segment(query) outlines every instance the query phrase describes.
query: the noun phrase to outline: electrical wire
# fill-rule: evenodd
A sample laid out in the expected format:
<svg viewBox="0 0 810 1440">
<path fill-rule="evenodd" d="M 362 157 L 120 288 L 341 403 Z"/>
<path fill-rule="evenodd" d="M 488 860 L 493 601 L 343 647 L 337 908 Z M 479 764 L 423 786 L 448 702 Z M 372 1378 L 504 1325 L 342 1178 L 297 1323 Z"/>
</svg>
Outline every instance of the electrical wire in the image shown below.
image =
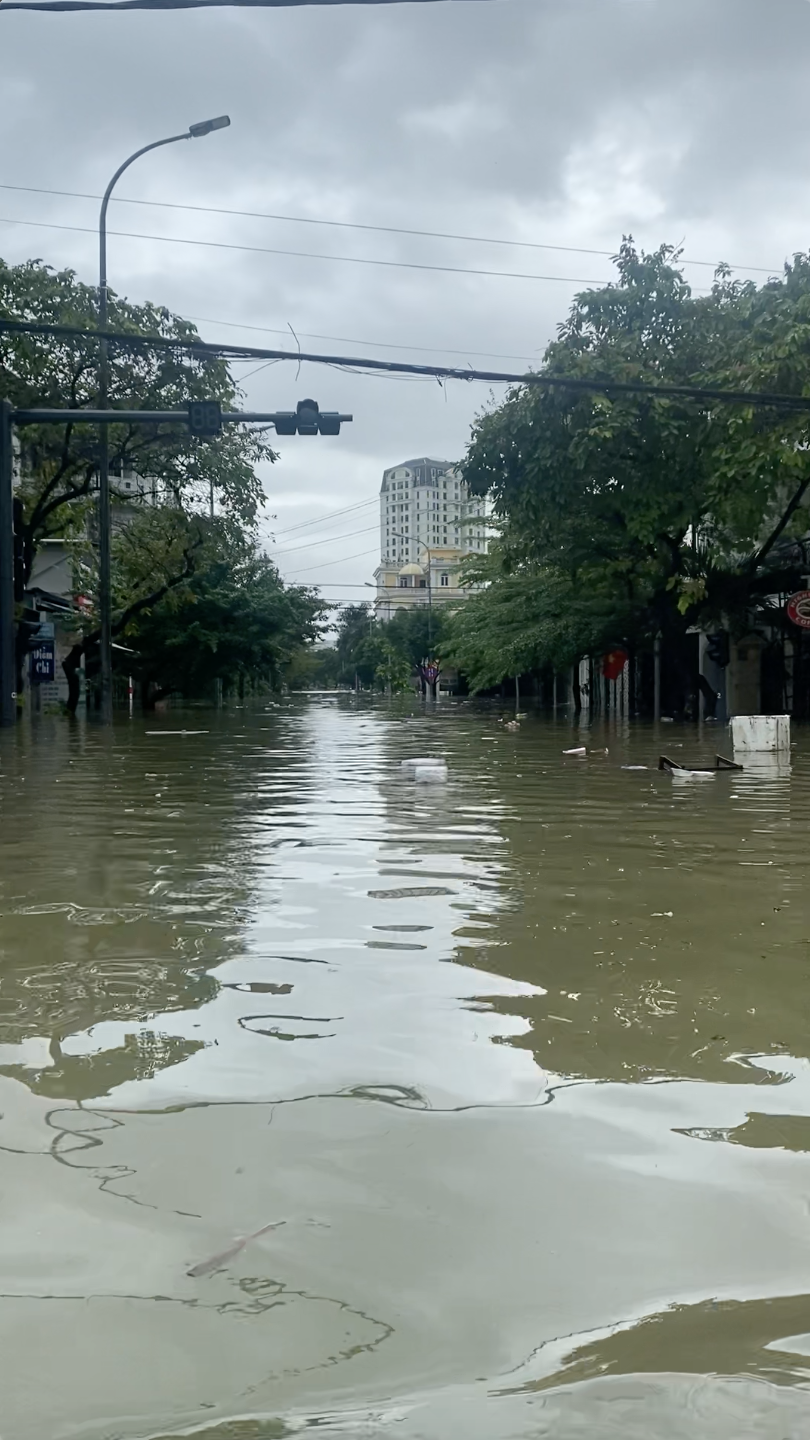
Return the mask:
<svg viewBox="0 0 810 1440">
<path fill-rule="evenodd" d="M 298 575 L 309 573 L 313 570 L 317 570 L 323 568 L 350 561 L 357 558 L 362 558 L 368 555 L 377 553 L 376 546 L 363 552 L 359 552 L 353 555 L 341 557 L 335 560 L 319 565 L 310 566 L 297 572 L 292 572 L 290 576 L 285 578 L 294 578 Z"/>
<path fill-rule="evenodd" d="M 543 282 L 603 286 L 610 282 L 603 279 L 588 279 L 581 277 L 542 275 L 534 273 L 508 272 L 479 268 L 387 260 L 369 257 L 331 255 L 200 239 L 108 230 L 106 235 L 156 242 L 257 254 L 262 254 L 386 268 L 469 275 L 477 277 L 502 278 Z M 97 228 L 0 216 L 0 223 L 76 233 L 97 235 Z M 0 11 L 4 8 L 5 0 L 1 0 Z"/>
<path fill-rule="evenodd" d="M 317 548 L 328 543 L 332 543 L 359 535 L 368 533 L 379 528 L 379 522 L 373 526 L 342 534 L 323 538 L 275 551 L 273 558 L 309 548 Z"/>
<path fill-rule="evenodd" d="M 373 348 L 380 348 L 437 354 L 475 355 L 481 358 L 525 361 L 529 365 L 536 359 L 536 353 L 532 356 L 509 353 L 482 352 L 467 348 L 451 347 L 435 347 L 387 342 L 369 341 L 312 332 L 296 331 L 303 337 L 345 344 L 367 345 Z M 186 314 L 184 318 L 200 324 L 220 325 L 229 328 L 238 328 L 264 334 L 288 334 L 290 330 Z M 242 374 L 240 381 L 249 377 Z"/>
<path fill-rule="evenodd" d="M 587 377 L 550 374 L 546 372 L 515 373 L 419 364 L 368 357 L 361 358 L 207 342 L 199 338 L 191 339 L 143 335 L 45 322 L 19 321 L 0 316 L 0 333 L 21 334 L 80 339 L 97 342 L 100 336 L 124 350 L 150 349 L 167 352 L 185 352 L 198 361 L 208 358 L 232 359 L 245 358 L 288 360 L 299 365 L 305 362 L 343 369 L 382 371 L 395 374 L 430 376 L 442 380 L 478 381 L 531 388 L 568 390 L 585 394 L 647 395 L 651 398 L 706 401 L 805 413 L 810 411 L 810 395 L 738 389 L 690 384 L 664 384 L 645 381 L 618 381 L 609 377 Z"/>
<path fill-rule="evenodd" d="M 510 247 L 614 258 L 614 251 L 546 242 L 537 242 L 498 237 L 489 237 L 337 220 L 329 218 L 289 215 L 146 199 L 115 195 L 112 202 L 242 218 L 260 219 L 287 223 L 304 224 L 374 233 L 398 235 Z M 0 183 L 0 190 L 101 201 L 103 195 L 87 192 L 76 192 L 57 189 Z M 763 266 L 735 264 L 731 268 L 772 275 L 775 271 Z M 684 258 L 679 263 L 715 269 L 718 262 Z M 315 338 L 335 339 L 341 337 L 309 336 Z"/>
<path fill-rule="evenodd" d="M 8 0 L 0 5 L 0 10 L 11 10 L 57 12 L 128 10 L 166 11 L 180 9 L 203 8 L 237 8 L 241 7 L 260 8 L 288 8 L 309 5 L 380 4 L 399 3 L 399 0 Z M 435 3 L 435 0 L 411 0 L 411 3 Z"/>
<path fill-rule="evenodd" d="M 285 530 L 275 532 L 277 538 L 317 524 L 324 523 L 353 511 L 364 508 L 378 503 L 378 497 L 374 496 L 368 500 L 331 512 L 318 518 L 289 527 Z"/>
</svg>

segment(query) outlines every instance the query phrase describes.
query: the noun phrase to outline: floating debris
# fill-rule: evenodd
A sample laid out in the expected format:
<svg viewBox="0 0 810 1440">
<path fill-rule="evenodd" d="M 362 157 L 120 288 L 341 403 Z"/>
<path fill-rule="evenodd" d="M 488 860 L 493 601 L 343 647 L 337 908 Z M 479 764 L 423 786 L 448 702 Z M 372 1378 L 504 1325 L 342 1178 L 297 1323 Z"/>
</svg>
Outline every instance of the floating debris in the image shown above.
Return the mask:
<svg viewBox="0 0 810 1440">
<path fill-rule="evenodd" d="M 685 778 L 701 778 L 712 777 L 721 771 L 742 771 L 743 766 L 718 754 L 715 757 L 715 764 L 711 767 L 686 767 L 664 755 L 659 756 L 658 769 L 669 773 L 674 777 Z"/>
<path fill-rule="evenodd" d="M 144 733 L 149 736 L 188 736 L 205 735 L 211 733 L 207 730 L 162 730 L 151 730 Z"/>
<path fill-rule="evenodd" d="M 222 1266 L 239 1253 L 247 1244 L 273 1229 L 277 1228 L 287 1222 L 283 1221 L 271 1222 L 252 1233 L 238 1239 L 230 1246 L 206 1260 L 198 1263 L 186 1272 L 189 1277 L 195 1278 L 208 1274 Z"/>
<path fill-rule="evenodd" d="M 406 777 L 417 783 L 439 783 L 447 779 L 448 771 L 446 761 L 440 758 L 418 758 L 401 761 L 400 767 Z"/>
<path fill-rule="evenodd" d="M 446 887 L 436 886 L 414 887 L 385 890 L 368 891 L 369 898 L 394 899 L 399 899 L 444 896 L 458 893 Z"/>
</svg>

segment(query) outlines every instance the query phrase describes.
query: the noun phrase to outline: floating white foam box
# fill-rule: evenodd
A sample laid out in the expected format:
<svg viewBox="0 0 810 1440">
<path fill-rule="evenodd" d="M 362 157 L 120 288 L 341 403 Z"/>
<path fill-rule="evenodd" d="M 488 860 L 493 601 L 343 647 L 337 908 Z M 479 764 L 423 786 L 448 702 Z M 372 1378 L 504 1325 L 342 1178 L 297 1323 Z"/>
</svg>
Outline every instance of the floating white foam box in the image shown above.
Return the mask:
<svg viewBox="0 0 810 1440">
<path fill-rule="evenodd" d="M 786 715 L 767 716 L 763 715 L 734 716 L 730 722 L 731 737 L 735 752 L 790 752 L 790 717 Z"/>
<path fill-rule="evenodd" d="M 413 778 L 416 783 L 438 783 L 446 781 L 448 779 L 446 766 L 424 765 L 415 767 L 413 774 Z"/>
</svg>

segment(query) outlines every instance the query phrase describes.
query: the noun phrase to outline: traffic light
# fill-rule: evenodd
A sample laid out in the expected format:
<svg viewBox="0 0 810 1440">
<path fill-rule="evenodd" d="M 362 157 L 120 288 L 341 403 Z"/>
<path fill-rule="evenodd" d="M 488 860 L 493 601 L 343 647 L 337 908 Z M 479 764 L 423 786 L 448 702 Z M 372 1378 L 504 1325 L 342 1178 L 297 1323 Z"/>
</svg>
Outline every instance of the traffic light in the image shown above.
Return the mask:
<svg viewBox="0 0 810 1440">
<path fill-rule="evenodd" d="M 727 668 L 730 658 L 730 644 L 728 632 L 720 631 L 707 636 L 706 652 L 709 659 L 720 668 Z"/>
<path fill-rule="evenodd" d="M 313 436 L 317 435 L 336 436 L 340 434 L 341 418 L 339 412 L 320 412 L 318 403 L 311 399 L 299 401 L 295 412 L 278 412 L 275 417 L 275 429 L 278 436 L 291 436 L 297 434 L 303 436 Z"/>
<path fill-rule="evenodd" d="M 297 406 L 297 429 L 299 435 L 317 435 L 319 428 L 319 407 L 317 401 L 306 399 L 299 402 Z"/>
</svg>

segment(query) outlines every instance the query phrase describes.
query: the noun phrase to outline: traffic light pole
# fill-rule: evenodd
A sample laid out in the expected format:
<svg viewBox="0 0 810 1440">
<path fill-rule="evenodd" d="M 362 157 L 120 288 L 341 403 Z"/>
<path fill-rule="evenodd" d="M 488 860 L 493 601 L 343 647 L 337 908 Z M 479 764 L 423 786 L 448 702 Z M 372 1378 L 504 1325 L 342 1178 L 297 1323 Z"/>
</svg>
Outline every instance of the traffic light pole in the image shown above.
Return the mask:
<svg viewBox="0 0 810 1440">
<path fill-rule="evenodd" d="M 191 434 L 200 437 L 217 435 L 222 423 L 272 424 L 279 435 L 339 435 L 341 424 L 353 421 L 353 415 L 334 412 L 322 412 L 315 401 L 300 401 L 296 412 L 222 412 L 217 402 L 195 402 L 181 410 L 154 412 L 140 410 L 16 408 L 7 400 L 0 398 L 0 727 L 14 725 L 16 718 L 16 681 L 14 591 L 13 460 L 13 425 L 84 423 L 99 425 L 106 445 L 107 425 L 119 423 L 152 425 L 164 423 L 178 423 L 187 426 Z M 102 549 L 100 556 L 101 601 L 109 596 L 110 552 L 103 550 L 105 533 L 109 539 L 110 529 L 100 512 Z M 102 681 L 101 721 L 106 724 L 112 722 L 112 673 L 110 669 L 108 686 Z M 102 603 L 100 607 L 101 655 L 103 659 L 105 635 L 112 638 L 112 618 L 110 606 Z M 110 497 L 107 486 L 107 517 Z M 108 695 L 109 707 L 104 704 Z"/>
<path fill-rule="evenodd" d="M 12 405 L 6 400 L 0 400 L 0 727 L 10 727 L 16 721 L 16 675 L 15 650 L 13 491 Z"/>
</svg>

